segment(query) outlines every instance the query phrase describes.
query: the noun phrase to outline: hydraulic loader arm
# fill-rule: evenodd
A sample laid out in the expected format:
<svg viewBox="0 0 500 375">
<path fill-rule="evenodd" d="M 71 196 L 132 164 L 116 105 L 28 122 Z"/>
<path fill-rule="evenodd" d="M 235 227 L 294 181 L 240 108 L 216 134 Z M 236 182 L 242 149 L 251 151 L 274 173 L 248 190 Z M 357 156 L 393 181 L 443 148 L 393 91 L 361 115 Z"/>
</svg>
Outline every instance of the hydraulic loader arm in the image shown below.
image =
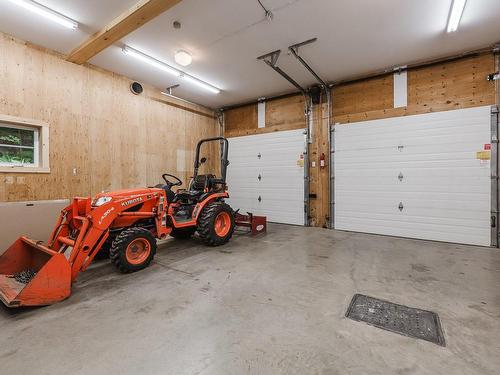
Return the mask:
<svg viewBox="0 0 500 375">
<path fill-rule="evenodd" d="M 72 203 L 62 211 L 59 219 L 48 243 L 48 247 L 57 252 L 64 253 L 71 247 L 71 252 L 68 259 L 71 267 L 71 281 L 75 281 L 80 271 L 85 271 L 101 248 L 108 237 L 110 228 L 117 218 L 128 217 L 155 218 L 157 235 L 164 238 L 170 230 L 163 225 L 163 218 L 166 214 L 165 210 L 166 200 L 161 193 L 152 193 L 148 191 L 143 194 L 114 199 L 110 202 L 99 207 L 91 207 L 91 198 L 75 198 Z M 142 204 L 153 201 L 154 204 L 149 205 L 153 208 L 149 211 L 129 211 L 136 205 Z"/>
</svg>

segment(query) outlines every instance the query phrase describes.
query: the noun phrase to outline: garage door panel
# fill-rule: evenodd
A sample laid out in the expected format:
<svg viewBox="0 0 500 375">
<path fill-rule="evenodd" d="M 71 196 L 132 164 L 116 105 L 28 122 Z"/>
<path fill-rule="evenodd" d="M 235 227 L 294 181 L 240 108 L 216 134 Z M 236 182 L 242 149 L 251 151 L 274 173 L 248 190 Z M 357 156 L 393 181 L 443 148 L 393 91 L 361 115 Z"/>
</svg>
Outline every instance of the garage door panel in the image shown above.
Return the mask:
<svg viewBox="0 0 500 375">
<path fill-rule="evenodd" d="M 471 129 L 477 128 L 483 130 L 481 123 L 484 119 L 483 115 L 488 113 L 490 108 L 485 106 L 483 107 L 472 108 L 473 112 L 464 112 L 460 113 L 460 117 L 456 116 L 457 111 L 451 111 L 428 113 L 424 114 L 400 117 L 395 117 L 377 120 L 359 122 L 355 129 L 350 130 L 348 136 L 351 137 L 376 137 L 382 134 L 386 134 L 394 138 L 404 136 L 408 134 L 406 129 L 401 128 L 401 119 L 404 119 L 405 126 L 414 127 L 418 127 L 413 132 L 417 137 L 430 130 L 438 134 L 446 134 L 452 137 L 455 135 L 444 132 L 449 129 L 455 129 L 461 132 L 467 132 Z M 385 126 L 382 130 L 375 128 L 379 125 Z M 462 127 L 463 124 L 467 124 L 467 129 Z"/>
<path fill-rule="evenodd" d="M 300 191 L 293 184 L 301 180 L 303 185 L 303 171 L 297 175 L 296 171 L 290 171 L 285 169 L 272 171 L 270 170 L 263 170 L 262 177 L 262 185 L 271 187 L 276 190 L 287 189 L 291 189 L 295 191 Z"/>
<path fill-rule="evenodd" d="M 230 138 L 229 158 L 231 163 L 228 168 L 228 185 L 232 194 L 228 201 L 235 209 L 240 207 L 242 212 L 248 211 L 258 215 L 267 215 L 268 221 L 300 225 L 304 225 L 304 169 L 296 163 L 304 149 L 304 137 L 303 130 L 297 130 Z"/>
<path fill-rule="evenodd" d="M 395 163 L 403 165 L 417 162 L 424 163 L 449 162 L 470 163 L 467 165 L 475 166 L 474 159 L 475 161 L 476 152 L 481 150 L 478 145 L 482 147 L 481 143 L 479 142 L 472 146 L 469 145 L 461 151 L 439 152 L 428 150 L 426 148 L 416 149 L 408 149 L 401 152 L 390 150 L 377 150 L 380 151 L 389 151 L 385 153 L 381 153 L 365 152 L 361 154 L 359 150 L 350 155 L 340 154 L 340 160 L 349 163 L 362 165 L 371 165 L 382 166 L 387 163 Z"/>
<path fill-rule="evenodd" d="M 431 193 L 440 192 L 451 193 L 480 193 L 489 194 L 490 190 L 488 186 L 489 178 L 479 177 L 475 180 L 471 180 L 469 177 L 461 176 L 450 178 L 439 175 L 430 181 L 432 175 L 412 176 L 405 175 L 403 181 L 399 181 L 398 178 L 392 175 L 388 176 L 382 175 L 372 177 L 358 176 L 341 176 L 342 182 L 336 185 L 336 195 L 346 192 L 353 191 L 393 191 L 413 193 L 422 193 L 423 191 Z"/>
<path fill-rule="evenodd" d="M 477 230 L 480 226 L 471 227 L 466 225 L 444 224 L 435 224 L 421 223 L 413 221 L 400 221 L 361 217 L 359 218 L 351 218 L 349 227 L 340 228 L 336 228 L 341 230 L 358 231 L 387 235 L 394 235 L 398 236 L 418 238 L 418 233 L 422 231 L 426 231 L 428 240 L 447 240 L 443 237 L 452 230 L 456 235 L 466 234 L 475 238 L 481 238 Z M 440 234 L 440 238 L 434 237 L 438 233 Z M 479 224 L 488 224 L 488 222 L 483 222 Z M 408 235 L 411 230 L 412 235 Z"/>
<path fill-rule="evenodd" d="M 469 173 L 473 173 L 477 175 L 483 175 L 484 173 L 483 168 L 478 168 L 479 163 L 476 159 L 476 155 L 470 153 L 462 159 L 458 159 L 422 160 L 417 160 L 413 161 L 409 160 L 394 160 L 396 157 L 392 160 L 389 159 L 381 162 L 371 161 L 365 161 L 357 160 L 353 161 L 345 160 L 336 160 L 336 162 L 348 164 L 351 167 L 340 166 L 337 168 L 340 174 L 345 170 L 350 173 L 363 173 L 364 170 L 377 170 L 388 171 L 396 169 L 400 170 L 405 169 L 419 169 L 423 171 L 441 169 L 444 171 L 449 171 L 453 169 L 458 170 L 465 170 Z M 354 172 L 353 168 L 357 168 Z"/>
<path fill-rule="evenodd" d="M 337 203 L 337 210 L 345 210 L 352 213 L 355 217 L 360 212 L 393 213 L 398 213 L 401 217 L 407 213 L 411 215 L 447 218 L 451 220 L 457 217 L 479 218 L 483 214 L 484 210 L 489 208 L 489 205 L 480 200 L 467 200 L 458 205 L 453 201 L 422 199 L 406 199 L 400 200 L 393 197 L 381 196 L 376 198 L 376 202 L 370 198 L 357 198 L 354 196 L 350 197 L 346 196 L 342 201 L 346 203 Z M 399 203 L 403 204 L 403 210 L 399 214 Z M 464 212 L 468 213 L 464 217 Z"/>
<path fill-rule="evenodd" d="M 374 220 L 368 220 L 363 218 L 355 222 L 351 222 L 349 226 L 336 229 L 351 231 L 386 235 L 413 238 L 420 238 L 422 232 L 426 233 L 426 240 L 432 240 L 449 242 L 450 230 L 454 230 L 455 226 L 432 226 L 428 225 L 424 226 L 411 223 L 403 223 L 396 227 L 393 222 L 386 222 Z M 454 242 L 461 243 L 479 243 L 484 241 L 484 235 L 478 234 L 478 230 L 460 228 L 460 230 L 454 232 Z"/>
<path fill-rule="evenodd" d="M 383 204 L 387 203 L 379 200 L 389 199 L 392 201 L 402 202 L 404 206 L 412 203 L 424 207 L 441 207 L 449 209 L 462 207 L 471 204 L 478 206 L 482 209 L 490 207 L 488 200 L 490 193 L 480 193 L 476 194 L 464 193 L 458 193 L 452 194 L 444 192 L 438 193 L 422 192 L 418 193 L 406 192 L 383 191 L 363 191 L 355 190 L 342 193 L 342 199 L 337 200 L 336 204 L 342 204 L 342 202 L 348 202 L 352 204 L 359 202 L 365 205 Z M 466 206 L 472 210 L 473 207 Z"/>
<path fill-rule="evenodd" d="M 489 161 L 476 160 L 476 152 L 484 150 L 484 145 L 490 142 L 490 107 L 477 108 L 364 122 L 356 124 L 337 126 L 334 134 L 335 144 L 335 227 L 340 229 L 481 245 L 490 245 L 490 229 L 491 185 Z M 401 202 L 404 208 L 400 211 L 398 207 Z"/>
<path fill-rule="evenodd" d="M 452 232 L 467 231 L 477 232 L 477 230 L 489 225 L 490 221 L 486 219 L 481 220 L 477 220 L 477 216 L 472 215 L 467 217 L 456 216 L 451 219 L 447 216 L 441 216 L 439 212 L 434 212 L 436 216 L 431 213 L 425 211 L 420 214 L 408 212 L 403 214 L 391 212 L 375 212 L 367 210 L 368 211 L 360 211 L 357 213 L 349 216 L 339 215 L 338 218 L 341 219 L 335 229 L 355 230 L 351 229 L 354 223 L 358 225 L 365 219 L 367 224 L 376 221 L 383 224 L 397 230 L 400 226 L 403 228 L 409 227 L 420 228 L 428 228 L 436 226 L 440 226 Z M 383 235 L 388 233 L 379 233 Z"/>
<path fill-rule="evenodd" d="M 484 173 L 476 168 L 458 168 L 454 169 L 432 168 L 421 169 L 417 168 L 392 168 L 374 169 L 344 170 L 339 170 L 336 177 L 340 179 L 339 185 L 342 184 L 354 182 L 369 185 L 378 185 L 383 181 L 387 184 L 393 184 L 397 182 L 400 185 L 410 185 L 410 183 L 421 184 L 427 182 L 429 184 L 441 186 L 450 186 L 456 183 L 463 183 L 471 186 L 482 185 L 490 178 L 484 176 Z M 402 177 L 400 181 L 400 173 Z"/>
<path fill-rule="evenodd" d="M 255 180 L 257 180 L 257 177 L 252 178 L 246 177 L 245 178 L 233 179 L 232 180 L 230 184 L 228 182 L 228 187 L 230 191 L 235 191 L 237 190 L 250 188 L 251 189 L 255 189 L 254 184 L 255 186 Z"/>
<path fill-rule="evenodd" d="M 443 220 L 442 216 L 433 217 L 424 212 L 424 216 L 414 214 L 376 213 L 369 211 L 361 211 L 355 216 L 349 216 L 341 217 L 345 226 L 343 229 L 351 228 L 353 224 L 359 224 L 364 218 L 368 221 L 376 222 L 380 225 L 384 225 L 390 227 L 399 227 L 400 225 L 403 227 L 416 228 L 424 226 L 428 226 L 432 227 L 439 226 L 445 228 L 449 231 L 470 231 L 474 232 L 485 225 L 489 225 L 489 221 L 479 220 L 473 220 L 470 218 L 464 218 L 456 217 L 452 219 Z M 340 224 L 338 229 L 343 226 Z"/>
<path fill-rule="evenodd" d="M 298 225 L 303 225 L 303 219 L 304 213 L 302 205 L 302 209 L 296 206 L 287 207 L 286 202 L 282 202 L 270 201 L 263 199 L 261 203 L 257 204 L 254 210 L 254 213 L 267 216 L 267 220 L 270 222 L 283 223 Z"/>
<path fill-rule="evenodd" d="M 369 140 L 360 140 L 358 136 L 348 136 L 345 144 L 339 147 L 336 151 L 353 150 L 370 150 L 374 151 L 388 149 L 390 150 L 402 145 L 406 147 L 413 148 L 433 146 L 438 146 L 444 143 L 458 145 L 463 143 L 463 138 L 459 138 L 455 136 L 436 134 L 437 129 L 429 129 L 426 136 L 423 131 L 421 136 L 416 136 L 408 140 L 408 136 L 403 133 L 399 135 L 389 134 L 370 135 L 366 134 L 362 137 L 370 137 Z M 471 140 L 479 142 L 484 141 L 485 135 L 483 132 L 479 131 L 479 127 L 472 126 L 472 128 L 460 133 L 460 137 L 464 136 Z M 459 131 L 458 127 L 454 128 L 442 129 L 443 132 L 450 132 Z M 434 134 L 428 134 L 430 130 Z M 354 144 L 354 148 L 349 146 Z"/>
<path fill-rule="evenodd" d="M 238 171 L 232 171 L 231 175 L 232 179 L 231 183 L 238 183 L 242 180 L 249 181 L 257 181 L 260 170 L 259 168 L 252 165 L 247 165 L 242 163 L 240 164 L 236 164 L 241 169 Z"/>
<path fill-rule="evenodd" d="M 295 202 L 303 202 L 304 197 L 303 193 L 302 195 L 298 192 L 290 189 L 288 190 L 281 190 L 277 196 L 276 192 L 271 188 L 264 188 L 259 190 L 259 195 L 262 199 L 266 198 L 268 203 L 271 202 L 277 202 L 281 205 L 286 206 L 288 202 L 294 201 Z"/>
<path fill-rule="evenodd" d="M 471 108 L 472 112 L 467 113 L 463 112 L 457 116 L 457 111 L 452 111 L 378 120 L 356 123 L 356 129 L 347 129 L 337 126 L 337 135 L 343 132 L 348 133 L 343 136 L 343 143 L 336 145 L 338 151 L 357 149 L 389 148 L 403 144 L 408 146 L 417 145 L 433 145 L 441 143 L 447 143 L 451 144 L 464 141 L 463 135 L 472 140 L 489 142 L 489 130 L 484 128 L 484 118 L 489 116 L 490 107 Z M 409 131 L 401 127 L 402 123 L 413 131 L 409 140 Z"/>
<path fill-rule="evenodd" d="M 256 202 L 257 201 L 255 197 L 254 196 L 248 197 L 249 196 L 245 196 L 236 198 L 231 198 L 227 201 L 234 210 L 238 210 L 239 209 L 241 213 L 252 212 L 254 211 Z"/>
<path fill-rule="evenodd" d="M 336 189 L 335 193 L 337 197 L 342 193 L 352 191 L 382 191 L 386 190 L 390 192 L 395 191 L 401 192 L 416 193 L 428 192 L 431 193 L 437 192 L 462 193 L 479 193 L 490 194 L 490 188 L 488 184 L 491 178 L 479 177 L 472 181 L 469 177 L 460 176 L 449 178 L 439 175 L 436 177 L 430 174 L 427 176 L 409 176 L 407 173 L 401 181 L 393 175 L 390 176 L 382 175 L 372 177 L 358 176 L 348 176 L 336 177 L 343 182 L 336 183 Z"/>
</svg>

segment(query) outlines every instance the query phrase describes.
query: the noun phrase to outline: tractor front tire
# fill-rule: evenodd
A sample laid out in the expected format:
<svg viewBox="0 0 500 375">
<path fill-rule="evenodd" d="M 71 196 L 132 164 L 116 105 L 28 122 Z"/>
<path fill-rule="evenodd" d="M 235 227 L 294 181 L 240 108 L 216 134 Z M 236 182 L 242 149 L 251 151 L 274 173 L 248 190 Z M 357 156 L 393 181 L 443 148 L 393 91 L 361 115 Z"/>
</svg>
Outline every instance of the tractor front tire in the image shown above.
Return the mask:
<svg viewBox="0 0 500 375">
<path fill-rule="evenodd" d="M 155 255 L 157 247 L 156 240 L 153 236 L 147 229 L 137 227 L 133 227 L 124 230 L 115 238 L 111 246 L 110 253 L 110 259 L 120 272 L 125 273 L 138 271 L 148 267 Z"/>
<path fill-rule="evenodd" d="M 96 260 L 109 259 L 110 257 L 110 250 L 113 242 L 117 235 L 118 234 L 113 234 L 115 235 L 109 235 L 108 237 L 101 247 L 101 248 L 95 256 L 94 259 Z"/>
<path fill-rule="evenodd" d="M 188 239 L 192 236 L 193 236 L 196 231 L 196 227 L 188 227 L 184 228 L 172 228 L 172 230 L 170 234 L 170 236 L 175 238 L 176 239 Z"/>
<path fill-rule="evenodd" d="M 213 202 L 207 204 L 203 209 L 198 219 L 198 233 L 200 238 L 209 246 L 219 246 L 227 243 L 232 236 L 234 231 L 235 223 L 233 211 L 228 204 L 221 202 Z"/>
<path fill-rule="evenodd" d="M 106 240 L 101 247 L 101 248 L 97 253 L 94 258 L 96 260 L 100 260 L 107 259 L 110 257 L 110 253 L 111 243 Z"/>
</svg>

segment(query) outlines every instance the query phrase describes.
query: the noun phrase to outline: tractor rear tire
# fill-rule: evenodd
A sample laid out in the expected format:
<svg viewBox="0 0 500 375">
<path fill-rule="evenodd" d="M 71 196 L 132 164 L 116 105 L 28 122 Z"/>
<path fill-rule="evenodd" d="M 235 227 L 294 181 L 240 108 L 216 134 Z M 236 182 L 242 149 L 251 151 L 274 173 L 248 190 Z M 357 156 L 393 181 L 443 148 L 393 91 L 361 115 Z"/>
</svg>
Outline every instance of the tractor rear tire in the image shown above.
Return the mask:
<svg viewBox="0 0 500 375">
<path fill-rule="evenodd" d="M 188 227 L 184 228 L 173 228 L 170 234 L 171 237 L 182 240 L 188 239 L 192 236 L 193 236 L 196 231 L 196 227 Z"/>
<path fill-rule="evenodd" d="M 120 272 L 125 273 L 138 271 L 148 267 L 155 255 L 157 247 L 156 240 L 149 230 L 138 227 L 133 227 L 124 230 L 115 238 L 111 246 L 110 253 L 111 262 L 115 265 Z"/>
<path fill-rule="evenodd" d="M 228 204 L 221 202 L 213 202 L 206 205 L 203 209 L 198 219 L 198 233 L 200 238 L 209 246 L 219 246 L 227 243 L 234 233 L 235 221 L 233 211 Z"/>
</svg>

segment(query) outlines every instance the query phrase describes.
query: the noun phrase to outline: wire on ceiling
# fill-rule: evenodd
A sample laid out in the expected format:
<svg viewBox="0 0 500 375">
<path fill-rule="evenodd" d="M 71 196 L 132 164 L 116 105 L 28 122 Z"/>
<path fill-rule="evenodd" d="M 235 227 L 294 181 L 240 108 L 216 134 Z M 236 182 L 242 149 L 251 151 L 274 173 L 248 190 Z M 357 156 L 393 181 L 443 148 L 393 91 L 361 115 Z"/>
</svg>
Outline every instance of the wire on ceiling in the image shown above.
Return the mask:
<svg viewBox="0 0 500 375">
<path fill-rule="evenodd" d="M 262 4 L 261 0 L 257 0 L 258 2 L 265 12 L 266 19 L 267 18 L 270 22 L 273 18 L 273 13 L 269 10 Z"/>
<path fill-rule="evenodd" d="M 213 41 L 203 46 L 199 46 L 196 48 L 208 48 L 213 46 L 220 42 L 233 37 L 266 21 L 266 18 L 264 18 L 243 26 L 240 28 L 229 32 L 219 37 Z M 278 7 L 272 9 L 273 12 L 269 11 L 272 15 L 285 9 L 291 6 L 305 0 L 288 0 L 288 2 Z M 262 5 L 259 0 L 259 5 L 260 3 L 262 7 Z M 263 9 L 267 9 L 264 6 Z"/>
</svg>

